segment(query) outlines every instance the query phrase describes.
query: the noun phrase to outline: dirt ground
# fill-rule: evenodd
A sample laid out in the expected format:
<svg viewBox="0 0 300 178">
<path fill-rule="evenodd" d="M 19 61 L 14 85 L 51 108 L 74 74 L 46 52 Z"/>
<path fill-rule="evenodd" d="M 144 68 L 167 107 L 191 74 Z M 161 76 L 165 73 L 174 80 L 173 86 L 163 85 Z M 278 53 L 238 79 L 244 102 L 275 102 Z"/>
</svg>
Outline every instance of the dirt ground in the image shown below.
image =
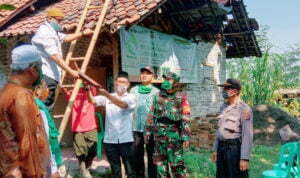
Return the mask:
<svg viewBox="0 0 300 178">
<path fill-rule="evenodd" d="M 63 148 L 62 151 L 63 158 L 64 162 L 65 168 L 64 178 L 81 178 L 80 173 L 78 160 L 76 158 L 73 148 Z M 102 154 L 102 159 L 100 160 L 96 158 L 94 160 L 91 168 L 93 177 L 98 178 L 111 178 L 110 169 L 110 164 L 109 164 L 105 155 L 106 154 Z M 122 163 L 122 176 L 125 178 L 126 178 L 125 169 Z M 147 162 L 147 158 L 145 154 L 145 162 Z M 146 165 L 145 172 L 147 172 L 147 163 Z"/>
<path fill-rule="evenodd" d="M 75 156 L 73 148 L 63 148 L 62 151 L 63 158 L 64 162 L 65 168 L 66 173 L 64 177 L 69 178 L 77 177 L 79 178 L 80 176 L 79 166 L 78 161 Z M 96 157 L 94 160 L 91 168 L 99 174 L 107 174 L 109 171 L 110 173 L 110 166 L 106 159 L 105 160 L 105 156 L 102 156 L 103 159 L 99 160 Z M 94 176 L 97 177 L 99 176 Z M 100 175 L 99 177 L 101 177 Z"/>
</svg>

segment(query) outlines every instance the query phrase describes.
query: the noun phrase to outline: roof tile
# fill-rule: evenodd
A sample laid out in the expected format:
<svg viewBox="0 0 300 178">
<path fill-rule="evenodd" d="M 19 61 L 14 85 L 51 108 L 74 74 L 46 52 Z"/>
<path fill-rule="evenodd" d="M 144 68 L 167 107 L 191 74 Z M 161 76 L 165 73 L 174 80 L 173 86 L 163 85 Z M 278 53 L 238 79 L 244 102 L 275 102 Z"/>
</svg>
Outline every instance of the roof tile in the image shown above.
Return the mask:
<svg viewBox="0 0 300 178">
<path fill-rule="evenodd" d="M 142 16 L 147 13 L 149 12 L 145 10 L 141 10 L 137 13 L 141 16 Z"/>
<path fill-rule="evenodd" d="M 127 16 L 129 16 L 129 17 L 134 15 L 138 13 L 136 10 L 132 10 L 132 11 L 127 12 Z"/>
<path fill-rule="evenodd" d="M 155 2 L 153 2 L 147 5 L 147 9 L 151 9 L 157 6 L 157 3 Z"/>
<path fill-rule="evenodd" d="M 140 9 L 145 9 L 146 7 L 146 5 L 144 4 L 140 4 L 135 8 L 139 10 Z"/>
<path fill-rule="evenodd" d="M 45 19 L 45 12 L 47 8 L 53 7 L 62 8 L 66 16 L 63 22 L 64 30 L 70 31 L 77 27 L 76 26 L 78 22 L 84 7 L 84 1 L 80 0 L 61 0 L 45 8 L 40 9 L 34 12 L 28 16 L 22 17 L 16 20 L 16 22 L 10 25 L 0 32 L 0 36 L 15 36 L 23 34 L 25 32 L 30 34 L 35 32 L 39 26 Z M 137 22 L 143 16 L 150 12 L 160 3 L 164 3 L 166 0 L 117 0 L 114 5 L 110 4 L 105 20 L 104 24 L 109 26 L 115 30 L 117 30 L 121 25 L 130 23 L 129 24 Z M 93 26 L 96 24 L 97 18 L 100 14 L 100 10 L 93 9 L 88 12 L 88 17 L 86 21 L 85 27 L 89 26 Z M 101 5 L 102 1 L 97 0 L 93 0 L 93 5 Z M 25 0 L 15 0 L 18 1 L 27 1 Z"/>
<path fill-rule="evenodd" d="M 132 16 L 132 17 L 128 19 L 128 23 L 133 23 L 137 21 L 137 20 L 141 18 L 141 16 L 139 15 L 136 15 Z"/>
<path fill-rule="evenodd" d="M 12 18 L 37 1 L 35 0 L 1 0 L 1 4 L 7 4 L 12 5 L 16 8 L 13 10 L 0 10 L 0 27 L 4 25 L 6 23 Z"/>
</svg>

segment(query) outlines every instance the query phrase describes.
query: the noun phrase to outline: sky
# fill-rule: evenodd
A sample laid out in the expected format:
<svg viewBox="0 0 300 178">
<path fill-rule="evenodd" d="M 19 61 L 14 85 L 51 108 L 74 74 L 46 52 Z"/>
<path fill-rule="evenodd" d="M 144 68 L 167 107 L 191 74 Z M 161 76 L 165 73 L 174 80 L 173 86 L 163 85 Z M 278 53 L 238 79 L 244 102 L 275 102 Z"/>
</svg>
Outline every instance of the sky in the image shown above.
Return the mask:
<svg viewBox="0 0 300 178">
<path fill-rule="evenodd" d="M 257 20 L 260 25 L 265 25 L 269 26 L 268 36 L 274 46 L 273 51 L 276 52 L 283 52 L 287 50 L 294 44 L 300 44 L 300 0 L 244 0 L 249 17 L 253 17 Z"/>
</svg>

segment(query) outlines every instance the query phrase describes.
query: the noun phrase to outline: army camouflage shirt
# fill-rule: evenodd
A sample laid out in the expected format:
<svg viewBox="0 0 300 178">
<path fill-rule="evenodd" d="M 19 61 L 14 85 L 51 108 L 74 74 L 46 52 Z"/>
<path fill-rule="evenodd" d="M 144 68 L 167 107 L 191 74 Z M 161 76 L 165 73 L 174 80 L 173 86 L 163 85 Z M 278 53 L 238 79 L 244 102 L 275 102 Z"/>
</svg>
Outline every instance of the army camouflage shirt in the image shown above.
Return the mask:
<svg viewBox="0 0 300 178">
<path fill-rule="evenodd" d="M 179 92 L 173 95 L 167 94 L 163 91 L 162 91 L 157 95 L 156 95 L 153 101 L 153 103 L 150 109 L 147 120 L 145 130 L 145 135 L 149 136 L 150 135 L 151 135 L 155 127 L 160 127 L 156 124 L 158 123 L 160 119 L 168 119 L 172 121 L 180 123 L 179 125 L 181 140 L 184 141 L 188 141 L 190 138 L 191 133 L 190 126 L 191 122 L 190 121 L 190 106 L 185 93 Z"/>
</svg>

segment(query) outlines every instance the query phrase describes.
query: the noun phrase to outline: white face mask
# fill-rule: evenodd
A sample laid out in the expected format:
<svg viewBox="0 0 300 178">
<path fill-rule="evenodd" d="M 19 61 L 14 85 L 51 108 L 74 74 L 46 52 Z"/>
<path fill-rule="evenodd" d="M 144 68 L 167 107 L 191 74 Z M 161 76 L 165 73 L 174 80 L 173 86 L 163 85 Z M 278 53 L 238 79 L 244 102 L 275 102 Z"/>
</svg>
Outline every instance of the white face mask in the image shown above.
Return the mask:
<svg viewBox="0 0 300 178">
<path fill-rule="evenodd" d="M 123 85 L 115 84 L 115 91 L 120 94 L 125 94 L 123 93 L 127 92 L 128 86 Z"/>
</svg>

